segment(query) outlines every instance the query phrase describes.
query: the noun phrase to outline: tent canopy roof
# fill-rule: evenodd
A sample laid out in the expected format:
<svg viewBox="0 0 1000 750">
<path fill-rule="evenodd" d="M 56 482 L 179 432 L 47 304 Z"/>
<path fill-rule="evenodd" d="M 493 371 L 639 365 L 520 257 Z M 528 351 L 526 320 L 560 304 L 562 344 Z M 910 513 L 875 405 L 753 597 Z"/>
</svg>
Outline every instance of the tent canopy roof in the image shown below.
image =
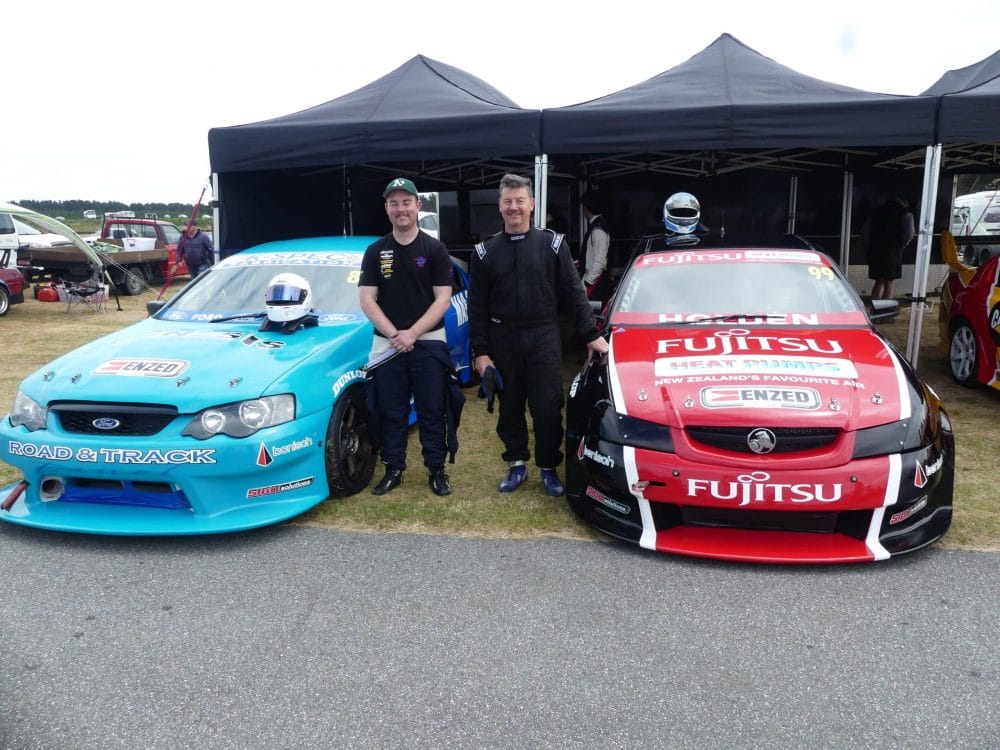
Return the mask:
<svg viewBox="0 0 1000 750">
<path fill-rule="evenodd" d="M 932 97 L 899 96 L 865 91 L 810 78 L 764 56 L 725 33 L 706 48 L 683 63 L 641 83 L 593 101 L 543 111 L 543 151 L 550 154 L 725 149 L 919 145 L 932 142 L 936 100 Z"/>
<path fill-rule="evenodd" d="M 212 171 L 221 172 L 328 166 L 399 160 L 507 156 L 539 153 L 540 111 L 522 109 L 498 90 L 473 75 L 420 54 L 384 76 L 351 93 L 303 111 L 256 123 L 211 129 L 208 136 Z"/>
<path fill-rule="evenodd" d="M 1000 49 L 989 56 L 971 65 L 962 68 L 946 71 L 935 83 L 922 93 L 922 95 L 935 96 L 954 93 L 975 87 L 985 83 L 1000 76 Z"/>
</svg>

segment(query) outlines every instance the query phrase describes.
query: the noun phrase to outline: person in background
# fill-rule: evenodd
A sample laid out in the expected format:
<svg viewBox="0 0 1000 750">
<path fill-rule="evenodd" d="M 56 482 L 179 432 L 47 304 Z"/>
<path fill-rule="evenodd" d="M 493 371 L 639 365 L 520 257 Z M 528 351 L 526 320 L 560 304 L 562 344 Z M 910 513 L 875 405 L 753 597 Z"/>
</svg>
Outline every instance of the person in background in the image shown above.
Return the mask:
<svg viewBox="0 0 1000 750">
<path fill-rule="evenodd" d="M 603 217 L 598 197 L 595 193 L 589 191 L 582 194 L 580 202 L 587 225 L 581 244 L 581 255 L 580 260 L 583 271 L 582 280 L 588 299 L 604 302 L 609 285 L 608 261 L 610 244 L 610 235 Z"/>
<path fill-rule="evenodd" d="M 419 229 L 418 214 L 421 204 L 416 187 L 410 179 L 397 178 L 389 182 L 384 191 L 385 209 L 393 230 L 369 246 L 364 253 L 359 286 L 361 308 L 375 327 L 370 361 L 393 349 L 400 353 L 374 369 L 374 384 L 382 439 L 381 456 L 386 472 L 371 492 L 382 496 L 401 484 L 406 466 L 406 448 L 411 396 L 415 406 L 424 463 L 428 470 L 430 489 L 440 497 L 452 493 L 452 486 L 444 469 L 447 453 L 446 399 L 449 361 L 443 317 L 451 303 L 452 265 L 446 245 Z"/>
<path fill-rule="evenodd" d="M 608 342 L 601 337 L 564 237 L 554 231 L 532 228 L 532 213 L 535 207 L 530 178 L 507 173 L 500 182 L 499 210 L 504 220 L 504 231 L 476 245 L 471 256 L 468 304 L 470 335 L 476 372 L 483 377 L 489 367 L 496 367 L 502 379 L 497 433 L 504 445 L 503 459 L 508 463 L 508 472 L 497 488 L 502 492 L 515 491 L 526 479 L 530 452 L 525 406 L 531 409 L 535 440 L 535 458 L 546 494 L 558 497 L 566 492 L 557 471 L 564 457 L 561 448 L 563 437 L 562 415 L 563 395 L 559 308 L 565 308 L 591 355 L 608 352 Z"/>
<path fill-rule="evenodd" d="M 862 233 L 865 243 L 869 269 L 868 276 L 874 283 L 871 294 L 871 300 L 886 299 L 894 299 L 894 281 L 902 277 L 902 260 L 903 252 L 915 236 L 914 218 L 905 199 L 896 197 L 879 207 L 874 211 Z"/>
<path fill-rule="evenodd" d="M 212 265 L 214 258 L 214 248 L 211 239 L 192 222 L 186 228 L 181 237 L 177 252 L 184 259 L 192 279 Z"/>
</svg>

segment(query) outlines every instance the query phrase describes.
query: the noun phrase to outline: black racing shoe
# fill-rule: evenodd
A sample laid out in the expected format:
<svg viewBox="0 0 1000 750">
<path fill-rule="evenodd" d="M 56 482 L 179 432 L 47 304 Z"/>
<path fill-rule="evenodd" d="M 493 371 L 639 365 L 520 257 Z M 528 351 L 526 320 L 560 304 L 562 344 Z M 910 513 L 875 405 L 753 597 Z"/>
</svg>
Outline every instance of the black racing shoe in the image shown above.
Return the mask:
<svg viewBox="0 0 1000 750">
<path fill-rule="evenodd" d="M 452 490 L 452 486 L 448 476 L 443 469 L 437 469 L 431 471 L 428 482 L 430 487 L 435 494 L 439 496 L 445 496 L 451 494 Z"/>
<path fill-rule="evenodd" d="M 387 467 L 384 475 L 382 478 L 371 491 L 373 495 L 384 495 L 401 484 L 403 478 L 402 471 Z"/>
</svg>

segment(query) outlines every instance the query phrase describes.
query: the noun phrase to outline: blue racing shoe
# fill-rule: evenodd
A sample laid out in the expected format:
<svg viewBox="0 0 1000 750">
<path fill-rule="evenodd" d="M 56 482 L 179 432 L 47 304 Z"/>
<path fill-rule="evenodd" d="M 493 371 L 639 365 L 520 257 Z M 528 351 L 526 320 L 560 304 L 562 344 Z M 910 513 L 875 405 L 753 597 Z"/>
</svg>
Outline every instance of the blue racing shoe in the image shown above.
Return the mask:
<svg viewBox="0 0 1000 750">
<path fill-rule="evenodd" d="M 547 468 L 543 468 L 540 473 L 542 483 L 548 495 L 554 497 L 562 496 L 565 492 L 565 488 L 555 469 Z"/>
<path fill-rule="evenodd" d="M 527 478 L 527 467 L 523 464 L 510 466 L 506 478 L 499 483 L 498 488 L 500 492 L 514 492 Z"/>
</svg>

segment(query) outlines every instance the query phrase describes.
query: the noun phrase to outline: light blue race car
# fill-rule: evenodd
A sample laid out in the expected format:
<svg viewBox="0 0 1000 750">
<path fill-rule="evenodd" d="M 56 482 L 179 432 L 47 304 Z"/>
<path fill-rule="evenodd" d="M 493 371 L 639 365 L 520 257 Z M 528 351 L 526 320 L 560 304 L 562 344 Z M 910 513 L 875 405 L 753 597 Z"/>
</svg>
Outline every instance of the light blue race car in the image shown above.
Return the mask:
<svg viewBox="0 0 1000 750">
<path fill-rule="evenodd" d="M 376 460 L 369 431 L 363 384 L 374 329 L 360 310 L 357 286 L 363 252 L 374 237 L 324 237 L 275 242 L 254 247 L 221 261 L 147 319 L 74 350 L 33 373 L 22 382 L 10 414 L 0 423 L 0 459 L 21 470 L 25 480 L 0 490 L 0 520 L 53 530 L 118 535 L 171 535 L 232 532 L 276 523 L 304 512 L 329 497 L 353 494 L 369 485 Z M 279 273 L 295 273 L 310 281 L 318 324 L 290 332 L 261 330 L 267 284 Z M 455 288 L 445 322 L 452 362 L 464 382 L 470 378 L 467 298 L 468 276 L 459 264 L 454 265 Z"/>
</svg>

